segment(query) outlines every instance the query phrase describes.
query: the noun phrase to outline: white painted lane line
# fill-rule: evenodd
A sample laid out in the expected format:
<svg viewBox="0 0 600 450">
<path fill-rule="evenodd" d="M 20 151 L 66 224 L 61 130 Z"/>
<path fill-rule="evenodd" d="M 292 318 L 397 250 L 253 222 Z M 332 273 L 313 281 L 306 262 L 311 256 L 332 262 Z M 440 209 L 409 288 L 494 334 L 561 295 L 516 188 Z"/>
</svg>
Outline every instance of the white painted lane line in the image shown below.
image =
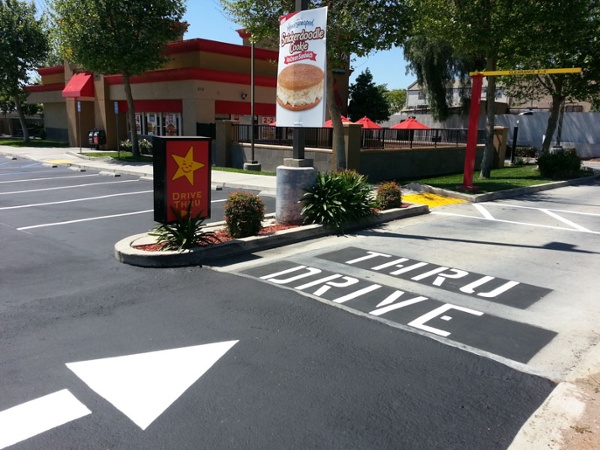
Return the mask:
<svg viewBox="0 0 600 450">
<path fill-rule="evenodd" d="M 72 371 L 93 390 L 109 402 L 144 430 L 239 341 L 236 340 L 158 351 L 65 364 Z"/>
<path fill-rule="evenodd" d="M 91 414 L 90 410 L 65 389 L 16 406 L 7 410 L 0 412 L 0 449 L 2 449 L 79 418 Z"/>
<path fill-rule="evenodd" d="M 39 203 L 33 204 L 21 205 L 6 207 L 0 207 L 0 210 L 8 210 L 26 208 L 44 206 L 63 204 L 70 203 L 86 201 L 102 199 L 117 197 L 122 196 L 135 195 L 149 193 L 154 191 L 152 190 L 146 190 L 137 192 L 125 193 L 113 194 L 101 196 L 82 198 L 53 202 Z"/>
<path fill-rule="evenodd" d="M 85 175 L 64 176 L 58 177 L 52 177 L 34 178 L 22 179 L 18 180 L 0 181 L 0 185 L 1 184 L 20 183 L 27 182 L 27 183 L 39 181 L 54 180 L 59 180 L 73 178 L 95 177 L 99 177 L 99 174 L 87 174 Z"/>
<path fill-rule="evenodd" d="M 82 187 L 94 186 L 111 184 L 124 183 L 138 182 L 138 180 L 123 180 L 121 181 L 117 181 L 103 182 L 83 184 L 78 185 L 57 187 L 49 188 L 38 189 L 19 191 L 8 192 L 4 192 L 0 193 L 0 195 L 8 195 L 28 193 L 36 192 L 51 191 L 55 190 L 72 189 Z"/>
<path fill-rule="evenodd" d="M 477 203 L 474 203 L 473 205 L 482 215 L 485 219 L 490 220 L 495 220 L 491 213 L 488 211 L 481 205 Z"/>
<path fill-rule="evenodd" d="M 538 224 L 521 222 L 504 220 L 494 219 L 495 222 L 507 223 L 511 224 L 522 225 L 533 227 L 545 228 L 564 231 L 569 231 L 584 232 L 592 234 L 600 234 L 600 232 L 592 231 L 588 230 L 586 231 L 560 227 Z M 430 214 L 435 215 L 451 216 L 456 217 L 460 217 L 479 220 L 489 220 L 481 217 L 452 213 L 436 211 L 431 211 Z"/>
<path fill-rule="evenodd" d="M 506 203 L 496 202 L 490 202 L 485 205 L 492 206 L 499 206 L 506 207 L 506 206 L 514 208 L 529 209 L 536 210 L 540 210 L 543 208 L 520 205 Z M 551 211 L 558 213 L 562 213 L 582 215 L 589 216 L 600 217 L 600 214 L 594 213 L 585 212 L 569 210 L 551 209 L 546 210 Z"/>
<path fill-rule="evenodd" d="M 566 224 L 572 227 L 577 230 L 587 232 L 592 231 L 571 221 L 567 219 L 562 217 L 555 213 L 549 210 L 545 209 L 540 209 L 540 211 Z"/>
<path fill-rule="evenodd" d="M 109 219 L 114 218 L 148 213 L 154 211 L 154 209 L 149 209 L 151 210 L 146 210 L 134 212 L 103 216 L 87 218 L 68 221 L 53 223 L 42 224 L 17 228 L 18 231 L 22 231 L 31 229 L 47 227 L 57 226 L 90 221 Z"/>
</svg>

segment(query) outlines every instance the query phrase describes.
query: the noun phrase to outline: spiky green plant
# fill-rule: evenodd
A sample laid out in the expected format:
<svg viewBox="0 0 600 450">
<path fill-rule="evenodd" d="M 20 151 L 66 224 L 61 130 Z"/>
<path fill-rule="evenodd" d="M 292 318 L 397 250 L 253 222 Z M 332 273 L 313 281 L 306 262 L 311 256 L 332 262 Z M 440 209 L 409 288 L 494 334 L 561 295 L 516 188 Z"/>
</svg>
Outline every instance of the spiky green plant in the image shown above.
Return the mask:
<svg viewBox="0 0 600 450">
<path fill-rule="evenodd" d="M 319 173 L 315 184 L 311 187 L 306 189 L 301 201 L 304 205 L 301 211 L 305 223 L 316 223 L 331 227 L 341 232 L 351 223 L 357 222 L 374 214 L 374 201 L 370 186 L 365 177 L 351 170 L 329 173 Z"/>
<path fill-rule="evenodd" d="M 213 232 L 202 230 L 204 219 L 201 211 L 196 216 L 192 216 L 191 211 L 192 202 L 190 202 L 185 213 L 182 213 L 172 207 L 171 209 L 176 218 L 175 222 L 168 224 L 160 224 L 153 228 L 149 235 L 157 237 L 157 243 L 165 245 L 160 249 L 165 251 L 174 250 L 180 251 L 193 248 L 202 245 L 210 245 L 216 242 L 220 242 Z"/>
</svg>

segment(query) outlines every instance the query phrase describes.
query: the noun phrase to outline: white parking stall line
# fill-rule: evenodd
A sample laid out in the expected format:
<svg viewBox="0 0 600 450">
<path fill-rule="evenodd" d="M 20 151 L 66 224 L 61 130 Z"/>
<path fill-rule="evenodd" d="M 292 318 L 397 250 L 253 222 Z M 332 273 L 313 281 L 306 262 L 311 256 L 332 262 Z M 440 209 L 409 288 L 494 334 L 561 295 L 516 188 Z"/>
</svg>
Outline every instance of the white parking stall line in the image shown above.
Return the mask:
<svg viewBox="0 0 600 450">
<path fill-rule="evenodd" d="M 561 227 L 538 224 L 532 223 L 513 221 L 497 219 L 493 219 L 493 221 L 497 222 L 529 226 L 534 227 L 545 228 L 564 231 L 570 231 L 583 232 L 593 234 L 600 234 L 600 232 L 593 231 L 589 230 L 581 230 Z M 453 213 L 437 211 L 431 211 L 430 214 L 435 215 L 449 216 L 460 217 L 479 220 L 484 220 L 488 221 L 489 219 L 481 217 L 473 216 L 462 214 Z"/>
<path fill-rule="evenodd" d="M 567 219 L 562 217 L 555 213 L 549 210 L 545 209 L 540 209 L 540 211 L 572 227 L 577 230 L 585 232 L 589 232 L 592 231 L 571 221 Z"/>
<path fill-rule="evenodd" d="M 0 184 L 18 183 L 31 182 L 41 181 L 54 180 L 59 180 L 73 178 L 96 177 L 100 176 L 100 174 L 88 174 L 84 175 L 78 175 L 70 176 L 54 177 L 34 178 L 15 180 L 4 181 L 0 181 Z"/>
<path fill-rule="evenodd" d="M 23 231 L 32 229 L 48 227 L 64 225 L 76 223 L 108 219 L 121 217 L 142 214 L 149 213 L 154 211 L 154 209 L 149 209 L 151 210 L 146 210 L 127 213 L 87 218 L 53 223 L 42 224 L 30 226 L 15 228 L 19 231 Z"/>
<path fill-rule="evenodd" d="M 495 220 L 491 213 L 485 209 L 482 205 L 475 203 L 473 205 L 482 215 L 485 219 L 490 220 Z"/>
<path fill-rule="evenodd" d="M 78 202 L 94 200 L 111 198 L 115 197 L 133 195 L 143 194 L 153 192 L 153 190 L 146 190 L 144 191 L 135 192 L 127 193 L 122 193 L 91 197 L 75 199 L 61 201 L 21 205 L 5 207 L 0 207 L 0 211 L 3 210 L 7 210 L 27 208 L 34 207 L 55 205 L 62 204 Z"/>
<path fill-rule="evenodd" d="M 138 180 L 123 180 L 119 181 L 115 181 L 94 183 L 90 183 L 70 186 L 65 186 L 59 187 L 38 189 L 19 191 L 8 192 L 4 192 L 0 193 L 0 195 L 10 195 L 27 193 L 48 191 L 68 189 L 78 188 L 83 187 L 103 185 L 111 184 L 124 183 L 138 182 Z"/>
<path fill-rule="evenodd" d="M 563 213 L 581 215 L 587 216 L 600 217 L 600 214 L 587 212 L 569 210 L 553 209 L 544 209 L 548 211 L 552 211 L 556 213 Z M 496 206 L 516 208 L 536 210 L 542 210 L 542 208 L 522 205 L 513 204 L 505 203 L 495 203 L 486 203 L 486 205 L 491 206 Z"/>
</svg>

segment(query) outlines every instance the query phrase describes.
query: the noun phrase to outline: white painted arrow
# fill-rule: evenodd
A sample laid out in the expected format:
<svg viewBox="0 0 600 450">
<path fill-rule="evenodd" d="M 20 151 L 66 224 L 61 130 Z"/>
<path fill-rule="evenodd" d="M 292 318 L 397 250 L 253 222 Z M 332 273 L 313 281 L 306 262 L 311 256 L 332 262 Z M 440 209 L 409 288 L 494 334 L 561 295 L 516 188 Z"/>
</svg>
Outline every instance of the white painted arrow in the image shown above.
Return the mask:
<svg viewBox="0 0 600 450">
<path fill-rule="evenodd" d="M 107 400 L 144 430 L 195 382 L 205 373 L 230 349 L 239 341 L 223 342 L 116 357 L 71 363 L 65 364 L 92 389 Z"/>
</svg>

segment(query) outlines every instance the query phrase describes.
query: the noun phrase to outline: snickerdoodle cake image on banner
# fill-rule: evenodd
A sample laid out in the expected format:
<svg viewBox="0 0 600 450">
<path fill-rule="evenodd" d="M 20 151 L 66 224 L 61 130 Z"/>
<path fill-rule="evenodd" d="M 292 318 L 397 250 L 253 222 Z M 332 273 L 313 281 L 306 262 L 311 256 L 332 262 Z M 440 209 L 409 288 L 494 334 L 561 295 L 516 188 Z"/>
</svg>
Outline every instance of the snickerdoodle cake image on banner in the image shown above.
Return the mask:
<svg viewBox="0 0 600 450">
<path fill-rule="evenodd" d="M 285 67 L 279 74 L 277 82 L 277 101 L 280 106 L 291 111 L 304 111 L 315 107 L 321 102 L 323 94 L 324 73 L 322 69 L 314 65 L 303 63 L 296 63 Z"/>
</svg>

